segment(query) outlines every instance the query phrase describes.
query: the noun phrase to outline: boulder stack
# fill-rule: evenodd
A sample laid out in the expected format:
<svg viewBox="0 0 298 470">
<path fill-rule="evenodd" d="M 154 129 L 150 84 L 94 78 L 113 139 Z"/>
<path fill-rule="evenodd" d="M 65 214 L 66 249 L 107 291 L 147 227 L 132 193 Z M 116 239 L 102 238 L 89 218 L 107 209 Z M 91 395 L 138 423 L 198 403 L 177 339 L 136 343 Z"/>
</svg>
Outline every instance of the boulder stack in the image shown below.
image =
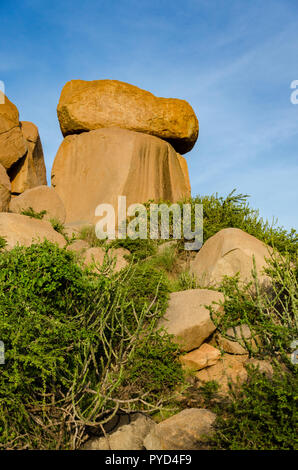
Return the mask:
<svg viewBox="0 0 298 470">
<path fill-rule="evenodd" d="M 66 206 L 66 223 L 96 223 L 95 210 L 99 204 L 106 203 L 113 205 L 117 211 L 118 196 L 127 196 L 127 206 L 134 203 L 144 203 L 149 200 L 174 202 L 190 196 L 190 185 L 186 160 L 177 152 L 185 153 L 193 147 L 198 136 L 198 121 L 191 107 L 185 100 L 158 98 L 148 92 L 126 83 L 110 80 L 85 81 L 75 80 L 66 84 L 62 91 L 57 110 L 61 129 L 65 138 L 57 152 L 52 171 L 52 184 Z"/>
<path fill-rule="evenodd" d="M 32 122 L 20 122 L 18 109 L 6 96 L 2 96 L 0 108 L 0 163 L 7 173 L 10 183 L 9 191 L 13 194 L 19 194 L 28 189 L 41 185 L 46 185 L 46 170 L 44 160 L 42 147 L 37 127 Z M 7 210 L 6 204 L 2 210 Z M 3 178 L 2 171 L 1 172 L 1 179 Z"/>
</svg>

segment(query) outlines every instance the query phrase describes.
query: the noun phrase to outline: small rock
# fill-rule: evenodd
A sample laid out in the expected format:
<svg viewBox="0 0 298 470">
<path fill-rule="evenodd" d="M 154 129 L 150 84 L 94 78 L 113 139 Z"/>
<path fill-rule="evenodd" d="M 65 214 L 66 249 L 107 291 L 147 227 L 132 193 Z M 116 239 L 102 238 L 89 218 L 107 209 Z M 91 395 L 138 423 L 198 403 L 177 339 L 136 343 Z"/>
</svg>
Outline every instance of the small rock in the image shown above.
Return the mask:
<svg viewBox="0 0 298 470">
<path fill-rule="evenodd" d="M 203 369 L 196 373 L 196 376 L 199 381 L 198 386 L 200 386 L 204 383 L 210 381 L 215 381 L 219 384 L 220 388 L 218 393 L 222 395 L 227 395 L 229 390 L 228 382 L 235 382 L 243 383 L 247 378 L 247 372 L 245 366 L 248 356 L 240 355 L 228 355 L 226 354 L 220 358 L 216 364 L 209 367 Z"/>
<path fill-rule="evenodd" d="M 192 351 L 185 355 L 180 357 L 181 364 L 186 367 L 193 370 L 199 370 L 204 368 L 215 364 L 219 359 L 221 355 L 220 351 L 212 346 L 204 342 L 197 350 Z"/>
<path fill-rule="evenodd" d="M 9 171 L 9 175 L 11 180 L 12 188 L 12 193 L 22 193 L 27 190 L 38 186 L 47 185 L 46 170 L 44 159 L 43 150 L 37 126 L 31 122 L 23 121 L 25 122 L 21 122 L 21 127 L 23 135 L 27 142 L 28 152 L 11 167 Z"/>
<path fill-rule="evenodd" d="M 19 115 L 17 107 L 0 91 L 2 104 L 0 106 L 0 162 L 4 167 L 5 169 L 9 169 L 12 165 L 25 155 L 28 149 L 26 139 L 24 138 L 19 120 Z"/>
</svg>

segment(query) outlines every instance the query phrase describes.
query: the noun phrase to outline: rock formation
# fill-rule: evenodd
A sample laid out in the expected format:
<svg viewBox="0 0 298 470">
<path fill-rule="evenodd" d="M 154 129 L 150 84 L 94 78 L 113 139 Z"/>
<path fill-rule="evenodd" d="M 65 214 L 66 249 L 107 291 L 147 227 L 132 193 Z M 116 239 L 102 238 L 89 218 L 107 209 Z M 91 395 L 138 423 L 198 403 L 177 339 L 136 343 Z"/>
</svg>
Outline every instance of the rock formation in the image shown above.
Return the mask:
<svg viewBox="0 0 298 470">
<path fill-rule="evenodd" d="M 12 193 L 18 194 L 23 192 L 28 189 L 47 184 L 46 175 L 46 169 L 44 159 L 42 146 L 37 127 L 32 123 L 23 121 L 21 124 L 23 134 L 27 141 L 28 151 L 25 156 L 20 159 L 13 165 L 9 171 L 12 187 Z"/>
<path fill-rule="evenodd" d="M 27 143 L 25 138 L 24 138 L 19 120 L 19 115 L 18 110 L 14 104 L 5 96 L 4 99 L 4 103 L 0 105 L 0 162 L 7 170 L 22 157 L 27 153 Z"/>
<path fill-rule="evenodd" d="M 64 203 L 66 210 L 66 223 L 96 223 L 95 208 L 102 203 L 111 203 L 117 211 L 118 195 L 127 196 L 127 207 L 133 203 L 144 203 L 151 199 L 156 201 L 163 200 L 176 201 L 190 196 L 190 187 L 186 163 L 182 156 L 178 156 L 171 145 L 159 138 L 137 132 L 116 128 L 108 128 L 95 130 L 77 135 L 67 136 L 62 143 L 55 158 L 52 170 L 52 184 Z"/>
<path fill-rule="evenodd" d="M 10 190 L 12 194 L 19 194 L 28 189 L 41 185 L 46 185 L 46 171 L 42 147 L 37 127 L 32 122 L 20 122 L 18 109 L 5 95 L 3 98 L 4 102 L 0 106 L 0 163 L 6 170 L 10 180 L 11 186 Z"/>
</svg>

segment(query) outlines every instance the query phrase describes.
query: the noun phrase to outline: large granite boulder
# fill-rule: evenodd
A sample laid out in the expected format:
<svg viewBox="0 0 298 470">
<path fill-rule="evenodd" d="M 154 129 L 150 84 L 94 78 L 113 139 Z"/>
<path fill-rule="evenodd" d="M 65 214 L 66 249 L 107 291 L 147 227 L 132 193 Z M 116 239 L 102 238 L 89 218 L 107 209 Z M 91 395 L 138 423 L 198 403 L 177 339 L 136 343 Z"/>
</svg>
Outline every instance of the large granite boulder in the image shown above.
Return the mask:
<svg viewBox="0 0 298 470">
<path fill-rule="evenodd" d="M 27 143 L 22 133 L 19 118 L 18 108 L 0 91 L 1 95 L 0 116 L 0 163 L 5 167 L 3 168 L 8 169 L 17 161 L 27 153 Z"/>
<path fill-rule="evenodd" d="M 98 205 L 104 203 L 112 204 L 117 214 L 118 196 L 127 196 L 127 207 L 134 203 L 143 203 L 149 200 L 165 200 L 174 202 L 190 196 L 190 186 L 185 164 L 181 164 L 183 157 L 177 155 L 172 146 L 159 138 L 137 132 L 116 128 L 108 128 L 95 130 L 77 135 L 67 136 L 62 143 L 55 158 L 52 170 L 52 184 L 64 203 L 66 210 L 66 223 L 85 224 L 95 224 L 99 218 L 95 216 L 95 210 Z"/>
<path fill-rule="evenodd" d="M 21 126 L 22 132 L 27 142 L 28 152 L 11 167 L 9 171 L 12 187 L 12 193 L 18 194 L 37 186 L 47 185 L 46 170 L 44 159 L 43 150 L 37 127 L 32 122 L 22 121 Z"/>
<path fill-rule="evenodd" d="M 265 283 L 269 278 L 262 272 L 266 264 L 266 258 L 270 258 L 271 249 L 261 241 L 238 228 L 227 228 L 220 231 L 207 240 L 191 264 L 190 271 L 196 275 L 200 284 L 206 287 L 212 285 L 216 286 L 220 284 L 224 276 L 233 276 L 239 273 L 241 282 L 252 281 L 253 258 L 255 258 L 256 268 L 260 281 Z"/>
<path fill-rule="evenodd" d="M 130 84 L 114 80 L 97 80 L 93 81 L 73 80 L 64 85 L 57 110 L 61 130 L 64 136 L 68 135 L 101 128 L 116 127 L 135 131 L 156 136 L 165 140 L 172 144 L 176 151 L 183 154 L 191 150 L 198 138 L 198 121 L 192 107 L 184 100 L 168 98 L 159 98 L 148 92 Z"/>
</svg>

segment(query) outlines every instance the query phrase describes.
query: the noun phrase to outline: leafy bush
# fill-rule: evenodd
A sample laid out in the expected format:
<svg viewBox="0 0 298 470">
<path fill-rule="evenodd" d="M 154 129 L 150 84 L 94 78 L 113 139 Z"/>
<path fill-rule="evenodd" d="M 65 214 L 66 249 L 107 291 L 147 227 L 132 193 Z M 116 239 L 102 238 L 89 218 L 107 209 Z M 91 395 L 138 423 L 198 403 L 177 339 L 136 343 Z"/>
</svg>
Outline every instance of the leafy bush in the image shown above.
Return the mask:
<svg viewBox="0 0 298 470">
<path fill-rule="evenodd" d="M 5 247 L 7 244 L 7 242 L 5 238 L 1 237 L 0 238 L 0 250 L 4 248 L 5 248 Z"/>
<path fill-rule="evenodd" d="M 216 432 L 212 440 L 212 446 L 217 449 L 242 450 L 295 450 L 298 446 L 298 442 L 296 437 L 298 421 L 297 398 L 297 370 L 285 372 L 277 369 L 271 379 L 255 368 L 248 368 L 248 381 L 240 387 L 231 388 L 231 399 L 214 408 L 218 416 L 215 426 Z"/>
<path fill-rule="evenodd" d="M 131 254 L 130 259 L 136 262 L 148 258 L 156 253 L 156 243 L 150 239 L 134 239 L 127 238 L 125 239 L 118 239 L 112 242 L 111 243 L 111 247 L 115 248 L 119 248 L 121 247 L 129 250 Z"/>
<path fill-rule="evenodd" d="M 78 238 L 83 240 L 87 242 L 90 246 L 91 247 L 100 247 L 104 244 L 104 240 L 101 240 L 97 238 L 95 231 L 95 227 L 93 226 L 84 226 L 80 231 L 79 236 Z"/>
<path fill-rule="evenodd" d="M 180 364 L 177 360 L 177 347 L 173 346 L 167 335 L 160 335 L 153 329 L 167 302 L 167 288 L 156 272 L 129 269 L 113 277 L 106 277 L 101 274 L 96 275 L 78 265 L 73 253 L 48 242 L 28 247 L 17 247 L 10 251 L 0 253 L 0 336 L 6 347 L 6 364 L 1 366 L 0 385 L 0 448 L 60 449 L 77 448 L 82 441 L 86 426 L 99 427 L 109 411 L 111 417 L 119 409 L 129 412 L 139 410 L 149 412 L 160 409 L 162 402 L 167 403 L 173 393 L 174 379 L 182 377 Z M 144 396 L 143 382 L 135 382 L 135 365 L 142 356 L 142 380 L 148 385 Z M 150 354 L 144 354 L 144 347 L 150 348 Z M 161 358 L 160 351 L 168 351 Z"/>
<path fill-rule="evenodd" d="M 65 231 L 65 228 L 63 224 L 59 220 L 55 218 L 51 218 L 50 220 L 51 226 L 52 224 L 53 229 L 62 235 L 65 236 L 64 229 Z"/>
<path fill-rule="evenodd" d="M 293 229 L 289 232 L 282 227 L 276 226 L 277 222 L 274 219 L 271 225 L 260 217 L 259 211 L 251 208 L 247 201 L 249 196 L 241 194 L 236 195 L 234 190 L 225 198 L 221 197 L 217 194 L 210 196 L 198 196 L 187 201 L 192 207 L 192 219 L 194 222 L 194 210 L 195 204 L 203 204 L 203 236 L 204 242 L 219 231 L 225 228 L 239 228 L 275 248 L 281 253 L 288 253 L 295 255 L 298 249 L 298 233 Z"/>
<path fill-rule="evenodd" d="M 131 269 L 130 274 L 131 282 L 126 284 L 126 290 L 128 298 L 132 299 L 134 308 L 137 313 L 140 313 L 145 306 L 150 307 L 151 304 L 158 309 L 160 317 L 165 311 L 167 306 L 169 293 L 169 285 L 166 276 L 158 270 L 150 265 L 150 263 L 140 263 Z"/>
<path fill-rule="evenodd" d="M 273 356 L 277 353 L 281 355 L 285 355 L 290 352 L 290 345 L 292 341 L 298 338 L 298 286 L 297 265 L 298 257 L 294 263 L 288 255 L 280 256 L 275 254 L 268 261 L 267 273 L 270 280 L 269 287 L 264 288 L 260 285 L 255 269 L 253 273 L 255 281 L 244 285 L 240 283 L 238 276 L 232 277 L 225 277 L 219 290 L 223 292 L 225 296 L 224 305 L 224 314 L 217 315 L 212 307 L 208 307 L 211 313 L 212 319 L 223 336 L 226 336 L 227 329 L 241 324 L 247 324 L 255 336 L 259 336 L 262 345 L 257 354 Z M 247 345 L 249 353 L 253 353 Z"/>
</svg>

